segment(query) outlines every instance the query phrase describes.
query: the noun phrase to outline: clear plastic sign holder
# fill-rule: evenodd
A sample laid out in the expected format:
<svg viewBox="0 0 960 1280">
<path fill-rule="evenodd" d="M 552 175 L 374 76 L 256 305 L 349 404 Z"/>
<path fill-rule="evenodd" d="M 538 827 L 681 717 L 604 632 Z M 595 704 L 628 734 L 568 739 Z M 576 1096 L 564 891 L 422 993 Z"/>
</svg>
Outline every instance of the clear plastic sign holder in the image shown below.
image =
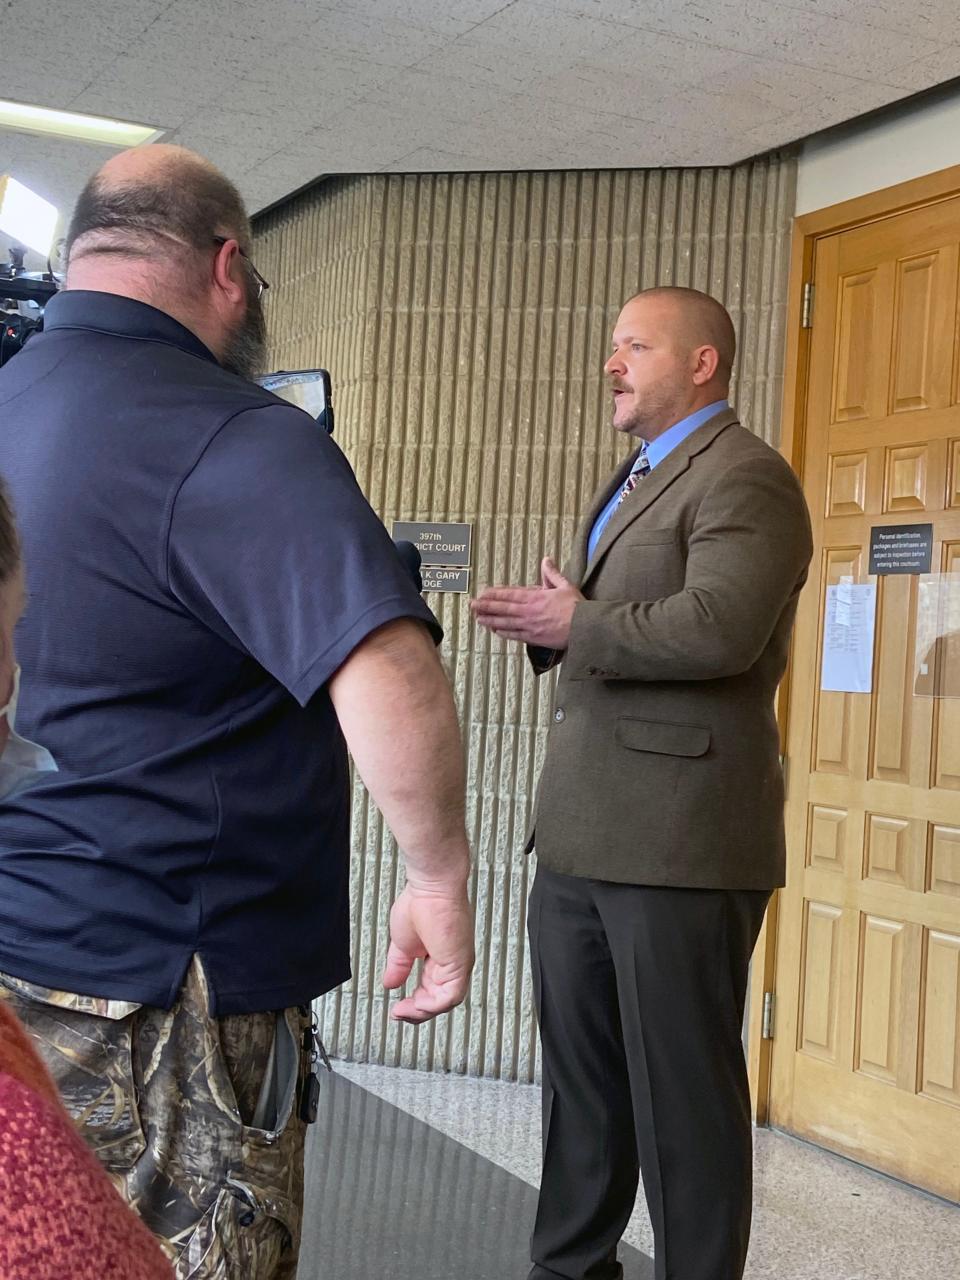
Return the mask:
<svg viewBox="0 0 960 1280">
<path fill-rule="evenodd" d="M 934 698 L 960 698 L 960 572 L 919 575 L 913 695 Z"/>
</svg>

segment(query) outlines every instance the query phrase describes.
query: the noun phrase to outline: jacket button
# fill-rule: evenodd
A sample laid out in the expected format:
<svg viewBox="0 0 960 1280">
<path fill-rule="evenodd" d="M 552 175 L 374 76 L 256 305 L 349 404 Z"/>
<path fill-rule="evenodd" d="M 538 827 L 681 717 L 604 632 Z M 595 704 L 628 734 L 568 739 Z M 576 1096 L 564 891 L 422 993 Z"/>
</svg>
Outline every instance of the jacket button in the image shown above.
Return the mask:
<svg viewBox="0 0 960 1280">
<path fill-rule="evenodd" d="M 565 711 L 561 708 L 556 708 L 554 715 L 554 719 L 556 723 L 562 723 L 565 719 Z"/>
</svg>

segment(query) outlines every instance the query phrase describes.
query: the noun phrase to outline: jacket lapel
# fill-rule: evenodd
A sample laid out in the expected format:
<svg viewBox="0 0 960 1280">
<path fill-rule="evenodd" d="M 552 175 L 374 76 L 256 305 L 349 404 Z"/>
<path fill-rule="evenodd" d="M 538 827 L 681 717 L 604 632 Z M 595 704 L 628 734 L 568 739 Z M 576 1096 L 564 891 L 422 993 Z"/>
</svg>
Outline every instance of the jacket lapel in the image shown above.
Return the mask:
<svg viewBox="0 0 960 1280">
<path fill-rule="evenodd" d="M 602 500 L 598 507 L 596 501 L 578 540 L 577 553 L 581 552 L 582 540 L 582 562 L 578 561 L 571 567 L 582 567 L 581 575 L 572 578 L 583 588 L 587 584 L 613 544 L 632 523 L 652 506 L 689 467 L 692 458 L 706 449 L 722 431 L 739 422 L 736 413 L 728 409 L 717 414 L 696 430 L 643 479 L 614 513 L 605 528 L 590 563 L 586 565 L 586 549 L 590 531 L 604 504 Z M 616 473 L 617 482 L 622 486 L 630 468 L 630 458 Z M 608 484 L 601 492 L 608 500 L 612 493 L 612 485 Z"/>
<path fill-rule="evenodd" d="M 579 526 L 571 553 L 568 571 L 564 574 L 570 581 L 580 582 L 586 573 L 589 538 L 594 525 L 615 491 L 622 489 L 637 452 L 635 448 L 619 465 L 616 471 L 597 489 Z"/>
</svg>

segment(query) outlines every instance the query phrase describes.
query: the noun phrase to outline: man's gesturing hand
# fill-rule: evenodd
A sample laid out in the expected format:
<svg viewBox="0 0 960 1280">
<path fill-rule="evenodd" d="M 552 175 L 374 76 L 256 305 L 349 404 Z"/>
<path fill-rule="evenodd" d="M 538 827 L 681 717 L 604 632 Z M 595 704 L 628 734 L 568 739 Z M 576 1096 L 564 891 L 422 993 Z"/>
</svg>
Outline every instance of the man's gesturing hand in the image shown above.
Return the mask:
<svg viewBox="0 0 960 1280">
<path fill-rule="evenodd" d="M 417 1025 L 460 1004 L 466 995 L 474 962 L 474 920 L 465 885 L 462 881 L 459 885 L 427 888 L 408 883 L 393 904 L 390 920 L 390 944 L 382 983 L 387 990 L 402 988 L 419 958 L 425 961 L 416 991 L 397 1002 L 390 1010 L 393 1019 Z"/>
<path fill-rule="evenodd" d="M 529 588 L 496 587 L 487 589 L 471 603 L 471 609 L 478 623 L 502 637 L 550 649 L 565 650 L 568 646 L 571 623 L 576 605 L 584 599 L 582 593 L 560 573 L 552 559 L 546 557 L 541 565 L 542 586 Z"/>
</svg>

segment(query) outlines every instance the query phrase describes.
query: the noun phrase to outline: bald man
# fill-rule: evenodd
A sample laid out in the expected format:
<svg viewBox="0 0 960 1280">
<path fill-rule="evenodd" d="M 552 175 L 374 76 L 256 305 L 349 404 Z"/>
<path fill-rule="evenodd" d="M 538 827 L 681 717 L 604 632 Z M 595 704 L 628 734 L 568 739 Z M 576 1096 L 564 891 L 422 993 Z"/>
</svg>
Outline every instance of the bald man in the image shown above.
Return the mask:
<svg viewBox="0 0 960 1280">
<path fill-rule="evenodd" d="M 751 1216 L 751 1108 L 741 1037 L 748 965 L 770 893 L 784 875 L 783 795 L 774 695 L 785 668 L 797 601 L 811 555 L 810 523 L 799 483 L 782 457 L 741 426 L 726 399 L 736 350 L 732 320 L 718 301 L 693 290 L 660 287 L 632 297 L 618 317 L 605 370 L 613 403 L 613 426 L 636 447 L 590 502 L 565 574 L 544 559 L 540 588 L 490 588 L 472 603 L 478 622 L 502 637 L 526 643 L 537 674 L 561 664 L 532 837 L 539 863 L 528 914 L 532 964 L 543 1051 L 544 1161 L 529 1280 L 616 1280 L 618 1243 L 632 1211 L 641 1171 L 654 1235 L 657 1280 L 737 1280 L 744 1268 Z"/>
<path fill-rule="evenodd" d="M 50 750 L 60 768 L 6 799 L 0 811 L 0 990 L 35 1036 L 67 1103 L 114 1180 L 157 1236 L 183 1280 L 271 1280 L 294 1275 L 300 1231 L 304 1138 L 318 1101 L 310 1001 L 349 977 L 349 751 L 405 854 L 407 882 L 392 908 L 385 985 L 402 988 L 418 959 L 424 962 L 419 985 L 391 1008 L 394 1018 L 420 1024 L 463 1000 L 474 957 L 461 747 L 453 699 L 435 650 L 440 631 L 335 444 L 307 415 L 252 383 L 264 352 L 263 279 L 251 260 L 251 230 L 238 191 L 214 168 L 190 151 L 158 146 L 118 155 L 93 177 L 78 201 L 69 232 L 67 286 L 47 306 L 44 331 L 0 371 L 0 460 L 19 513 L 32 599 L 17 639 L 26 678 L 17 723 Z"/>
</svg>

